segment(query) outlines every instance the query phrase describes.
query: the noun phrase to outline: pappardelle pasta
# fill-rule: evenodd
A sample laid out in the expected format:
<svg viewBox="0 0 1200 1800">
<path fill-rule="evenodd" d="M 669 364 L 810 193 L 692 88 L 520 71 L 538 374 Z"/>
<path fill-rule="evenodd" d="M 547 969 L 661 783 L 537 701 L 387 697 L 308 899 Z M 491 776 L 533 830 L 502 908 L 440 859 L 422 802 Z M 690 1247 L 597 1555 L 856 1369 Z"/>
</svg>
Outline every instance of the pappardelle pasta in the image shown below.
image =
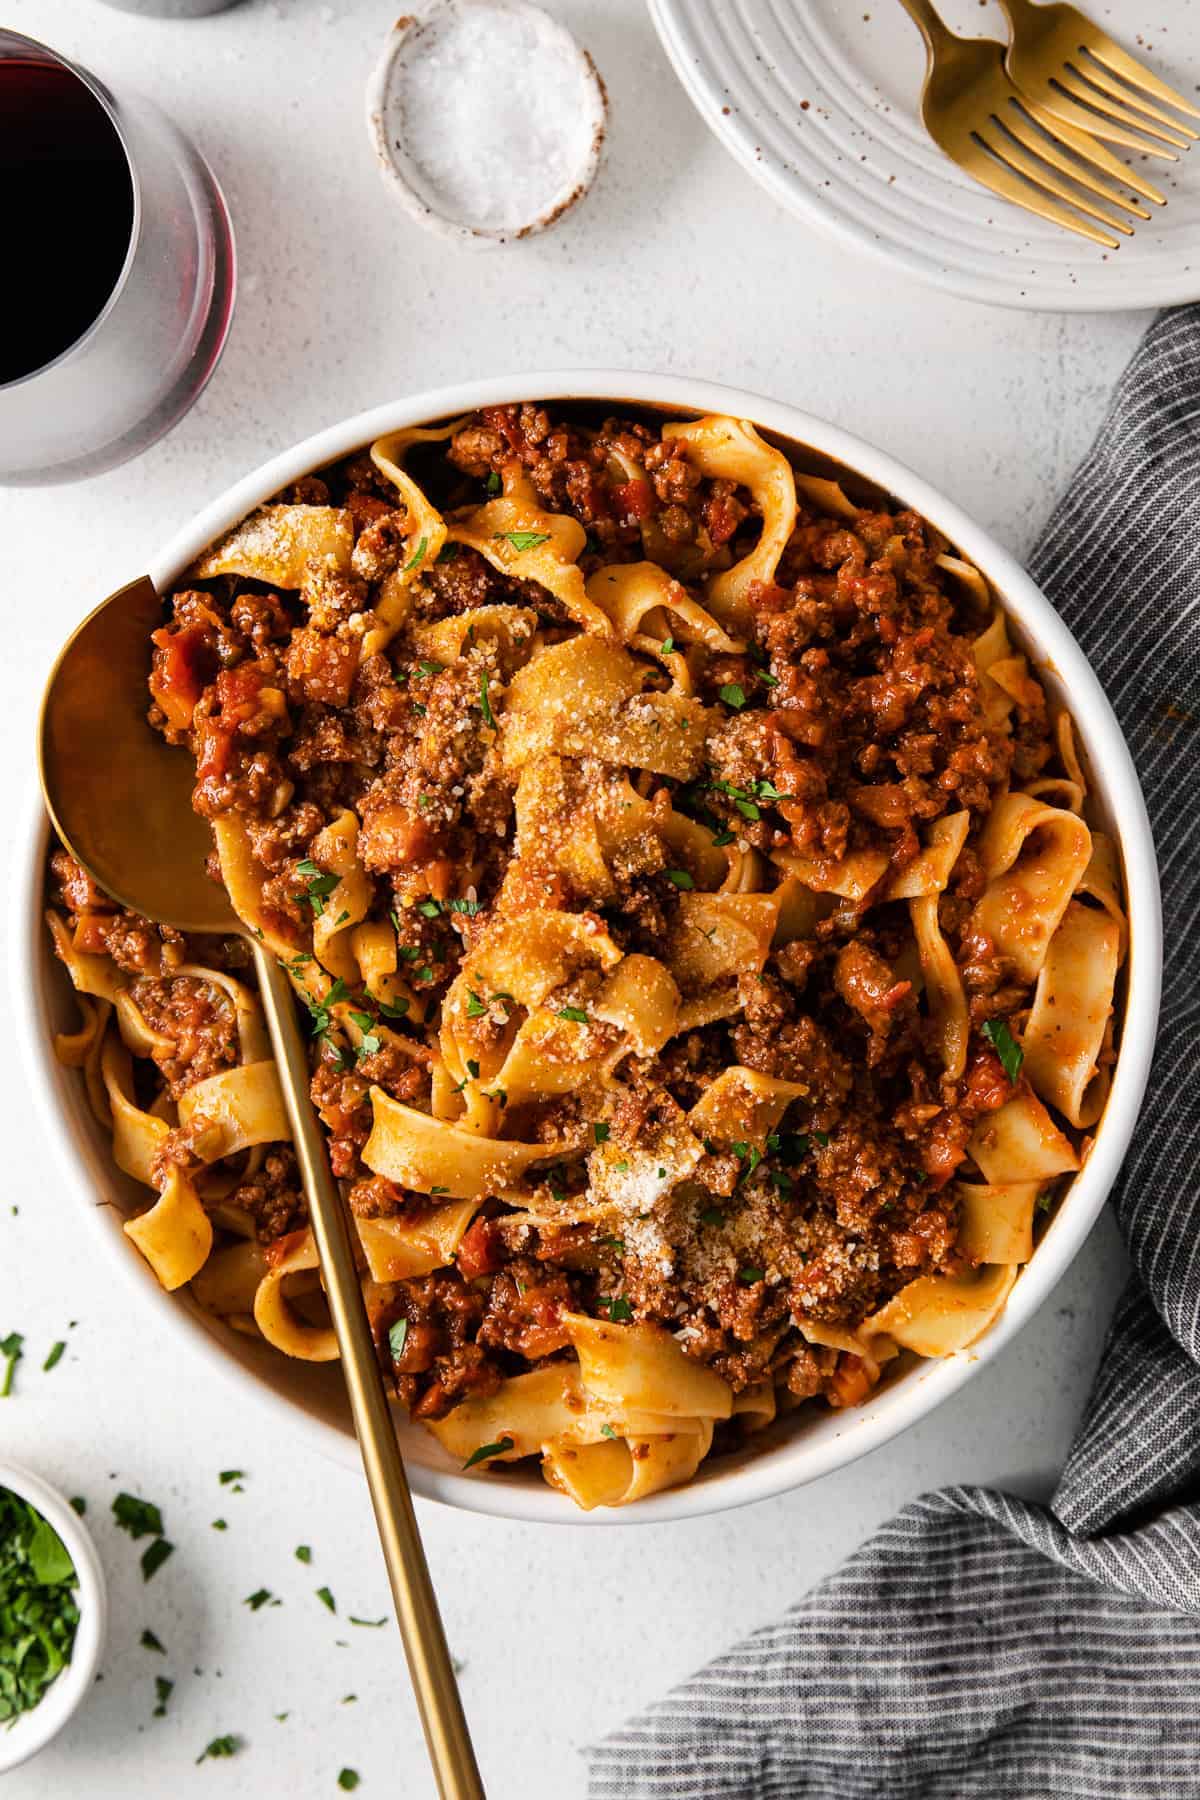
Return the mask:
<svg viewBox="0 0 1200 1800">
<path fill-rule="evenodd" d="M 623 1505 L 694 1477 L 703 1460 L 808 1400 L 845 1408 L 867 1397 L 897 1355 L 944 1356 L 972 1344 L 999 1314 L 1061 1184 L 1079 1168 L 1108 1091 L 1126 927 L 1116 847 L 1087 821 L 1087 780 L 1067 713 L 1054 714 L 981 576 L 913 512 L 855 500 L 741 419 L 611 419 L 527 403 L 391 435 L 284 492 L 205 551 L 153 637 L 150 722 L 196 758 L 195 808 L 213 825 L 212 875 L 286 968 L 313 1027 L 312 1092 L 358 1237 L 363 1286 L 380 1353 L 407 1407 L 461 1463 L 484 1471 L 537 1456 L 546 1479 L 582 1507 Z M 83 1020 L 56 1048 L 82 1074 L 119 1166 L 155 1196 L 124 1228 L 163 1284 L 294 1358 L 337 1357 L 278 1084 L 241 941 L 190 940 L 118 909 L 61 850 L 51 857 L 49 928 L 78 994 Z"/>
</svg>

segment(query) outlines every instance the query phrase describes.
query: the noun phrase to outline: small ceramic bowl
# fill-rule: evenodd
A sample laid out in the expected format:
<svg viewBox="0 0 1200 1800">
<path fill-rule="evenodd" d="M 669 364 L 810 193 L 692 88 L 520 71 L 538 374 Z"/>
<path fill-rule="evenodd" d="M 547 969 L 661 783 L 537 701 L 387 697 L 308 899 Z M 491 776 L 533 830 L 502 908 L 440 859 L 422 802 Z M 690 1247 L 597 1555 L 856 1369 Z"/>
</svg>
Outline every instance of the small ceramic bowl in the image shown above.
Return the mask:
<svg viewBox="0 0 1200 1800">
<path fill-rule="evenodd" d="M 105 1639 L 107 1618 L 107 1595 L 102 1566 L 88 1530 L 67 1499 L 28 1468 L 0 1459 L 0 1488 L 6 1488 L 32 1505 L 54 1528 L 73 1561 L 77 1577 L 75 1596 L 80 1615 L 70 1663 L 64 1668 L 35 1708 L 19 1715 L 8 1726 L 0 1724 L 0 1775 L 13 1770 L 43 1749 L 66 1725 L 91 1689 Z"/>
<path fill-rule="evenodd" d="M 495 247 L 548 229 L 584 195 L 596 174 L 606 129 L 607 103 L 604 85 L 589 54 L 562 24 L 528 0 L 421 0 L 394 24 L 366 89 L 367 130 L 378 164 L 394 195 L 414 219 L 433 232 L 474 249 Z"/>
</svg>

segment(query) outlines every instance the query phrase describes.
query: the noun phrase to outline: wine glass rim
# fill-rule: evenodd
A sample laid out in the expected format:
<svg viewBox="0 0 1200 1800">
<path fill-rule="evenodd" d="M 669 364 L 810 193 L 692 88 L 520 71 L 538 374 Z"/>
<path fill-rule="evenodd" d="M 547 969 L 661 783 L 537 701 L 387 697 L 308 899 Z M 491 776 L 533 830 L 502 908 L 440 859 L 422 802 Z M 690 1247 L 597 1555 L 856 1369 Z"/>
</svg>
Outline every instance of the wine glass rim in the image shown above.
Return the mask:
<svg viewBox="0 0 1200 1800">
<path fill-rule="evenodd" d="M 12 47 L 38 52 L 40 58 L 70 74 L 88 91 L 104 113 L 119 143 L 131 183 L 133 210 L 126 253 L 119 273 L 103 306 L 84 331 L 54 357 L 11 381 L 0 383 L 0 395 L 8 393 L 31 381 L 38 379 L 76 354 L 93 339 L 114 308 L 127 285 L 142 232 L 143 208 L 141 182 L 113 99 L 106 87 L 88 71 L 39 40 L 3 25 L 0 29 L 0 61 L 8 60 Z"/>
</svg>

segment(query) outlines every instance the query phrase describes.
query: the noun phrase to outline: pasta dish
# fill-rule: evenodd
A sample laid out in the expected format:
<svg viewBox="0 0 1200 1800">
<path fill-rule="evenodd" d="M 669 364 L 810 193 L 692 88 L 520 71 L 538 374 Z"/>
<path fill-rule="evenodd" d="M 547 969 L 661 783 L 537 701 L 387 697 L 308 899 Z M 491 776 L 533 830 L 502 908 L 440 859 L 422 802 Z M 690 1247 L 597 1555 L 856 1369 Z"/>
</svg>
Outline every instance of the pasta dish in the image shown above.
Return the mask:
<svg viewBox="0 0 1200 1800">
<path fill-rule="evenodd" d="M 693 1477 L 703 1460 L 807 1401 L 843 1409 L 865 1399 L 898 1355 L 945 1356 L 976 1340 L 1000 1312 L 1058 1190 L 1085 1158 L 1115 1062 L 1113 999 L 1127 934 L 1115 844 L 1087 822 L 1088 785 L 1068 714 L 1052 709 L 980 574 L 915 513 L 851 495 L 738 418 L 623 417 L 526 403 L 394 434 L 280 493 L 207 550 L 185 577 L 148 649 L 150 725 L 196 758 L 195 809 L 212 823 L 211 875 L 287 971 L 312 1026 L 312 1094 L 353 1223 L 375 1341 L 402 1401 L 458 1462 L 487 1472 L 536 1456 L 547 1480 L 584 1508 L 626 1504 Z M 62 849 L 51 855 L 49 927 L 79 996 L 83 1022 L 56 1047 L 83 1075 L 120 1167 L 152 1192 L 124 1229 L 164 1285 L 293 1358 L 337 1357 L 283 1106 L 243 939 L 189 938 L 115 907 Z"/>
</svg>

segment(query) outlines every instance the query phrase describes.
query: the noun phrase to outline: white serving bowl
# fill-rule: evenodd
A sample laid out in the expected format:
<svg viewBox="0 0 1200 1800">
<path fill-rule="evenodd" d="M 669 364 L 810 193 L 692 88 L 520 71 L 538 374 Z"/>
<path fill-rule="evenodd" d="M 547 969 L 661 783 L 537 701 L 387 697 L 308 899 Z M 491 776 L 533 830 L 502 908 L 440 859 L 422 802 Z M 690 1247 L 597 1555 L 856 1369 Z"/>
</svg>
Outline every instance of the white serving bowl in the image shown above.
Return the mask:
<svg viewBox="0 0 1200 1800">
<path fill-rule="evenodd" d="M 1083 1244 L 1116 1177 L 1136 1122 L 1154 1047 L 1161 972 L 1161 918 L 1155 854 L 1144 802 L 1126 743 L 1097 678 L 1059 617 L 1015 559 L 948 500 L 911 470 L 839 428 L 787 405 L 739 390 L 688 378 L 613 371 L 572 371 L 489 378 L 398 400 L 320 431 L 235 483 L 147 562 L 147 572 L 164 595 L 207 544 L 288 483 L 388 432 L 488 405 L 531 399 L 659 406 L 683 414 L 712 411 L 743 416 L 853 473 L 922 514 L 985 574 L 1005 605 L 1014 636 L 1030 656 L 1050 694 L 1069 706 L 1094 778 L 1096 812 L 1120 844 L 1127 879 L 1131 943 L 1119 1060 L 1091 1153 L 1059 1206 L 996 1325 L 965 1353 L 901 1370 L 860 1407 L 841 1412 L 802 1409 L 729 1456 L 708 1460 L 691 1483 L 624 1508 L 582 1514 L 534 1473 L 463 1474 L 422 1427 L 400 1426 L 412 1486 L 417 1494 L 487 1514 L 543 1522 L 630 1523 L 696 1516 L 772 1496 L 827 1474 L 886 1442 L 942 1403 L 1009 1343 L 1045 1300 Z M 266 1405 L 314 1448 L 356 1467 L 358 1455 L 337 1366 L 292 1362 L 204 1314 L 184 1292 L 169 1298 L 122 1232 L 120 1211 L 97 1201 L 144 1202 L 145 1198 L 112 1164 L 108 1138 L 91 1117 L 79 1075 L 56 1062 L 50 1034 L 75 1018 L 69 987 L 42 921 L 47 824 L 40 813 L 30 821 L 15 899 L 13 989 L 31 1079 L 72 1178 L 75 1200 L 180 1354 L 200 1354 L 252 1404 Z"/>
<path fill-rule="evenodd" d="M 28 1468 L 0 1459 L 0 1484 L 30 1503 L 54 1528 L 71 1557 L 78 1578 L 74 1596 L 80 1614 L 70 1663 L 63 1669 L 35 1708 L 19 1715 L 10 1725 L 0 1724 L 0 1775 L 11 1771 L 45 1747 L 68 1722 L 91 1689 L 105 1639 L 107 1618 L 107 1592 L 102 1567 L 89 1532 L 66 1498 Z"/>
</svg>

